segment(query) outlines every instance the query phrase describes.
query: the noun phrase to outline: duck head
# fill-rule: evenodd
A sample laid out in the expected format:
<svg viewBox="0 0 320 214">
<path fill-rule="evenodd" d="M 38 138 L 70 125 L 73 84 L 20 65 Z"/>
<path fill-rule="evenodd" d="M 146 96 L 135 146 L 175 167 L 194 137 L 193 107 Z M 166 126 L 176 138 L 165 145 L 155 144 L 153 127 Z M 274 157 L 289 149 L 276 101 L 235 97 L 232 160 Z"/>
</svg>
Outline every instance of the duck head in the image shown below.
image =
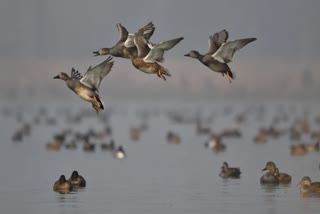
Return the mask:
<svg viewBox="0 0 320 214">
<path fill-rule="evenodd" d="M 79 177 L 77 176 L 79 176 L 77 171 L 73 171 L 71 177 L 72 181 L 73 180 L 77 178 Z"/>
<path fill-rule="evenodd" d="M 65 81 L 69 79 L 69 78 L 68 74 L 64 73 L 65 72 L 61 72 L 56 76 L 52 78 L 56 79 L 60 79 L 65 80 Z"/>
<path fill-rule="evenodd" d="M 310 177 L 306 176 L 304 177 L 303 177 L 299 183 L 298 182 L 297 186 L 311 186 L 311 181 Z"/>
<path fill-rule="evenodd" d="M 221 168 L 222 170 L 227 171 L 228 169 L 228 163 L 227 162 L 223 162 L 223 164 Z"/>
<path fill-rule="evenodd" d="M 93 56 L 106 55 L 110 54 L 110 48 L 102 48 L 97 51 L 91 52 L 95 55 Z"/>
<path fill-rule="evenodd" d="M 267 170 L 272 173 L 274 174 L 276 167 L 274 162 L 267 162 L 266 167 L 263 169 L 261 170 L 263 171 Z"/>
<path fill-rule="evenodd" d="M 66 179 L 64 175 L 61 175 L 59 179 L 59 183 L 63 183 L 66 182 Z"/>
<path fill-rule="evenodd" d="M 190 52 L 184 55 L 185 56 L 193 58 L 199 58 L 200 54 L 198 51 L 192 50 Z"/>
</svg>

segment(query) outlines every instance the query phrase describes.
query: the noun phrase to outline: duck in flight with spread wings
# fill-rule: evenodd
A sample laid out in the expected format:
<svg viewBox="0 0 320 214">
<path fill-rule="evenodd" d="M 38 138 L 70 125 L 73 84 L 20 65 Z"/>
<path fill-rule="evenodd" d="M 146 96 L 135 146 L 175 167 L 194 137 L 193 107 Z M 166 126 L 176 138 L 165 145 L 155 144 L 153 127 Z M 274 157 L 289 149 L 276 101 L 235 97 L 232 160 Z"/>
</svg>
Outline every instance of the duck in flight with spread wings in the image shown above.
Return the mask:
<svg viewBox="0 0 320 214">
<path fill-rule="evenodd" d="M 107 55 L 111 55 L 115 57 L 127 58 L 128 59 L 130 58 L 129 53 L 130 53 L 135 56 L 137 56 L 137 49 L 134 44 L 133 41 L 134 34 L 128 32 L 127 30 L 122 24 L 118 23 L 117 26 L 118 32 L 119 30 L 120 37 L 118 41 L 113 47 L 109 48 L 101 48 L 97 51 L 93 52 L 94 56 Z M 152 22 L 150 22 L 140 29 L 144 30 L 143 31 L 143 36 L 145 40 L 149 41 L 150 37 L 153 35 L 155 28 Z M 124 50 L 129 49 L 129 52 Z"/>
<path fill-rule="evenodd" d="M 86 101 L 92 103 L 92 106 L 95 112 L 98 113 L 100 109 L 104 109 L 103 101 L 100 98 L 98 90 L 100 86 L 102 79 L 110 72 L 113 65 L 112 57 L 109 56 L 106 60 L 93 68 L 90 66 L 87 71 L 83 76 L 77 71 L 73 67 L 72 69 L 70 78 L 65 72 L 61 72 L 53 79 L 59 79 L 64 80 L 69 89 L 70 89 L 75 93 L 81 98 Z"/>
<path fill-rule="evenodd" d="M 171 76 L 168 70 L 162 66 L 157 62 L 163 62 L 164 58 L 163 59 L 164 52 L 171 49 L 183 39 L 183 37 L 181 37 L 174 39 L 162 42 L 158 44 L 151 44 L 146 41 L 143 35 L 143 29 L 141 29 L 134 34 L 134 43 L 137 48 L 138 52 L 137 56 L 130 54 L 129 49 L 126 49 L 129 53 L 131 61 L 134 67 L 143 72 L 149 74 L 157 74 L 159 78 L 166 80 L 166 76 Z"/>
<path fill-rule="evenodd" d="M 237 50 L 239 50 L 247 44 L 256 40 L 256 38 L 248 38 L 230 41 L 227 41 L 229 36 L 227 30 L 223 30 L 209 37 L 209 50 L 206 54 L 202 55 L 198 51 L 192 50 L 187 54 L 183 55 L 185 56 L 198 59 L 202 63 L 210 69 L 223 75 L 223 77 L 225 73 L 230 82 L 234 79 L 234 75 L 228 65 L 228 63 L 232 61 L 233 56 Z"/>
</svg>

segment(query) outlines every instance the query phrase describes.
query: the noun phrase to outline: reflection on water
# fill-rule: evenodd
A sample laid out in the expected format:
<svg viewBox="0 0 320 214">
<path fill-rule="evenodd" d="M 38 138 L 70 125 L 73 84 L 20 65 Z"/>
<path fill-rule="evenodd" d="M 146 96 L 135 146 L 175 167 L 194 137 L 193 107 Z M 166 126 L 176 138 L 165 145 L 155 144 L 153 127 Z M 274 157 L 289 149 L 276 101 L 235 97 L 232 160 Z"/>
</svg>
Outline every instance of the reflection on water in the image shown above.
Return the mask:
<svg viewBox="0 0 320 214">
<path fill-rule="evenodd" d="M 118 102 L 108 107 L 106 112 L 98 116 L 89 109 L 77 107 L 78 103 L 45 102 L 45 104 L 25 103 L 23 106 L 1 102 L 0 129 L 2 140 L 0 147 L 0 204 L 5 213 L 166 213 L 276 213 L 319 213 L 319 195 L 311 194 L 301 195 L 296 185 L 306 174 L 313 180 L 320 181 L 319 154 L 313 145 L 316 141 L 310 134 L 319 130 L 320 102 L 292 102 L 277 101 L 265 103 L 230 101 L 219 100 L 214 102 L 180 102 L 176 101 L 135 103 L 131 102 Z M 52 191 L 53 182 L 63 173 L 68 178 L 75 169 L 88 181 L 85 189 L 77 189 L 69 194 L 60 194 Z M 281 172 L 285 171 L 292 176 L 292 183 L 284 185 L 260 185 L 260 177 L 265 173 L 260 171 L 268 161 L 274 161 Z M 239 179 L 222 179 L 219 175 L 223 161 L 240 168 L 241 174 Z M 124 159 L 120 160 L 114 158 L 112 151 L 120 145 L 124 148 L 128 156 Z M 290 151 L 291 145 L 300 145 L 306 152 L 302 155 L 292 155 Z M 261 132 L 266 135 L 266 142 L 259 144 L 254 143 L 254 137 Z M 226 146 L 222 153 L 217 153 L 210 149 L 209 143 L 213 146 L 220 143 Z M 290 139 L 290 130 L 293 126 L 301 135 L 301 140 Z M 47 151 L 45 145 L 50 142 L 60 147 L 54 151 Z M 86 152 L 83 146 L 86 142 L 96 146 L 93 151 Z M 133 127 L 140 136 L 132 139 Z M 172 136 L 179 136 L 179 143 L 174 142 Z M 17 138 L 12 138 L 16 132 L 22 134 Z"/>
</svg>

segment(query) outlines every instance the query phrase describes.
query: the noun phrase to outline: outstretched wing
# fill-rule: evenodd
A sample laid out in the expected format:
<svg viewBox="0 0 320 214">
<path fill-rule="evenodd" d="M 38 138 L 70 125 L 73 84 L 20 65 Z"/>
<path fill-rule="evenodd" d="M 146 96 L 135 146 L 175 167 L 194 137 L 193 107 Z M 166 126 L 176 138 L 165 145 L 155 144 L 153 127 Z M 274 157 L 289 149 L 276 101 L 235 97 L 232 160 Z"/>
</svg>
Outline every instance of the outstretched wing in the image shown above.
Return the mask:
<svg viewBox="0 0 320 214">
<path fill-rule="evenodd" d="M 82 76 L 78 71 L 73 68 L 72 67 L 71 74 L 71 78 L 76 80 L 80 80 L 82 77 Z"/>
<path fill-rule="evenodd" d="M 117 26 L 117 28 L 120 34 L 119 42 L 125 42 L 127 39 L 129 33 L 128 32 L 125 27 L 120 24 L 122 23 L 118 23 Z"/>
<path fill-rule="evenodd" d="M 171 49 L 172 48 L 182 40 L 184 39 L 183 37 L 179 37 L 179 38 L 174 39 L 162 42 L 155 46 L 155 47 L 160 48 L 166 51 Z"/>
<path fill-rule="evenodd" d="M 218 50 L 212 55 L 213 58 L 223 63 L 227 63 L 231 62 L 234 54 L 237 50 L 239 50 L 247 44 L 256 40 L 256 38 L 248 38 L 244 39 L 241 39 L 232 41 L 222 44 Z"/>
<path fill-rule="evenodd" d="M 213 35 L 210 36 L 208 41 L 209 43 L 209 49 L 207 54 L 210 55 L 214 54 L 224 42 L 225 44 L 229 36 L 227 31 L 225 30 L 221 30 L 223 31 L 218 32 Z"/>
<path fill-rule="evenodd" d="M 149 40 L 153 34 L 155 29 L 154 24 L 151 22 L 150 22 L 147 24 L 143 27 L 142 26 L 143 32 L 143 37 L 147 40 Z"/>
<path fill-rule="evenodd" d="M 164 51 L 170 50 L 172 48 L 182 40 L 184 39 L 183 37 L 179 37 L 179 38 L 174 39 L 162 42 L 152 47 L 150 51 L 149 51 L 147 55 L 144 59 L 144 61 L 150 62 L 159 61 L 157 62 L 162 62 L 164 61 L 163 54 L 164 56 Z"/>
<path fill-rule="evenodd" d="M 105 61 L 98 65 L 92 68 L 90 66 L 87 71 L 83 77 L 80 81 L 83 84 L 95 90 L 98 90 L 100 86 L 100 84 L 103 78 L 110 72 L 112 67 L 113 67 L 114 62 L 112 60 L 111 62 L 112 58 L 110 55 Z"/>
</svg>

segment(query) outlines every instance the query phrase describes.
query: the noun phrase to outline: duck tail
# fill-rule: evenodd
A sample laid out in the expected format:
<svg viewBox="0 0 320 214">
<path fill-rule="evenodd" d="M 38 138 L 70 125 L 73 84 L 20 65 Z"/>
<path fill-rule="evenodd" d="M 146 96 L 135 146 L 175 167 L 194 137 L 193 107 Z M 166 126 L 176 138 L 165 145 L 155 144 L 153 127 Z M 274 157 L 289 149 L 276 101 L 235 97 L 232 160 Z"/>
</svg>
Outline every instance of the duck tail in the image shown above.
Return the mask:
<svg viewBox="0 0 320 214">
<path fill-rule="evenodd" d="M 100 109 L 104 110 L 104 102 L 99 98 L 97 98 L 99 104 L 98 104 Z"/>
<path fill-rule="evenodd" d="M 92 103 L 92 105 L 93 109 L 97 112 L 95 113 L 99 113 L 99 110 L 104 110 L 104 103 L 100 98 L 96 96 L 95 99 L 96 99 L 96 103 Z"/>
</svg>

